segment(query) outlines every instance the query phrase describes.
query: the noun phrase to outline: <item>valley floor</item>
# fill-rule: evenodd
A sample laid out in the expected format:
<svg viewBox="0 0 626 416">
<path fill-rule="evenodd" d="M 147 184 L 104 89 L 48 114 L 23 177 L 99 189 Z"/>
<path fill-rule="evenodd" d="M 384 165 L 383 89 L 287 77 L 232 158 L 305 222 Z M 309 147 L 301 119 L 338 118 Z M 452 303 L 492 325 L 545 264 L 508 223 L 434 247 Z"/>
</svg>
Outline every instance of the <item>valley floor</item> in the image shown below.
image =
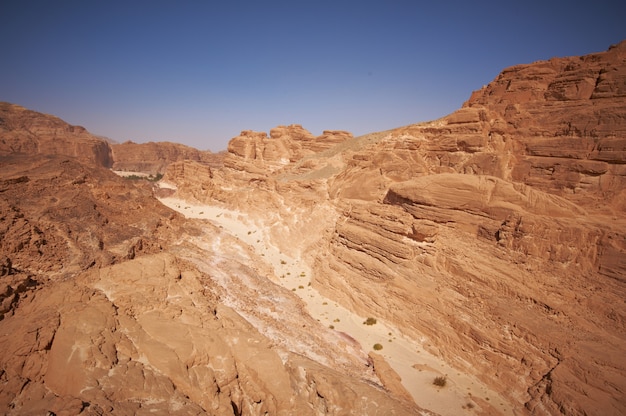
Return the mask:
<svg viewBox="0 0 626 416">
<path fill-rule="evenodd" d="M 406 338 L 396 329 L 386 323 L 379 320 L 373 325 L 364 325 L 366 318 L 359 316 L 331 300 L 324 297 L 310 285 L 311 271 L 305 262 L 297 258 L 292 258 L 279 251 L 273 244 L 263 226 L 252 221 L 243 213 L 217 206 L 203 205 L 195 205 L 178 198 L 170 197 L 159 199 L 163 204 L 181 213 L 188 218 L 208 220 L 250 247 L 274 269 L 274 276 L 267 276 L 273 282 L 291 290 L 305 302 L 309 314 L 322 324 L 333 328 L 348 335 L 357 341 L 365 351 L 373 351 L 376 343 L 383 347 L 378 351 L 402 379 L 402 384 L 419 406 L 444 415 L 473 414 L 476 407 L 487 411 L 483 414 L 514 414 L 513 406 L 474 377 L 459 372 L 450 366 L 440 358 L 430 353 L 420 341 Z M 432 381 L 439 376 L 446 376 L 446 387 L 440 388 L 435 386 Z"/>
</svg>

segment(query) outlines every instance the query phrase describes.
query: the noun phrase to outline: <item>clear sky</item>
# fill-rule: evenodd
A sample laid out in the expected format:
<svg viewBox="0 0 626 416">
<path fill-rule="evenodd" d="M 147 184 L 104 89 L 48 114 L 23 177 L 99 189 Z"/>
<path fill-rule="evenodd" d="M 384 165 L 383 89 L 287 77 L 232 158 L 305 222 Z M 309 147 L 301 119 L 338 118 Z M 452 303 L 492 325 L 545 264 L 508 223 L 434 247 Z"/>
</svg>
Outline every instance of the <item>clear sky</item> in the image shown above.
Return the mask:
<svg viewBox="0 0 626 416">
<path fill-rule="evenodd" d="M 566 1 L 443 1 L 393 0 L 189 1 L 7 0 L 0 3 L 0 99 L 56 116 L 118 141 L 176 141 L 204 150 L 220 151 L 242 130 L 268 131 L 276 125 L 298 123 L 317 135 L 328 129 L 348 130 L 357 135 L 439 118 L 459 108 L 472 92 L 493 80 L 504 67 L 559 56 L 581 55 L 601 51 L 626 38 L 626 2 L 622 0 Z"/>
</svg>

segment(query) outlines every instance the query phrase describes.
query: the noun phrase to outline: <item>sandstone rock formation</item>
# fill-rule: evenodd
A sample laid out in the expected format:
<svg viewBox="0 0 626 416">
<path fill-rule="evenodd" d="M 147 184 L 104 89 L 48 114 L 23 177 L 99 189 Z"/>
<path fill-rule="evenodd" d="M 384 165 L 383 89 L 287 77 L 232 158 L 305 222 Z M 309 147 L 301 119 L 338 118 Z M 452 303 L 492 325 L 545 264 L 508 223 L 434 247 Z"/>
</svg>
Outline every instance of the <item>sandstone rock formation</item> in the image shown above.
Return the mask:
<svg viewBox="0 0 626 416">
<path fill-rule="evenodd" d="M 214 415 L 297 414 L 425 414 L 408 398 L 385 390 L 368 355 L 310 317 L 295 294 L 269 281 L 261 259 L 242 243 L 208 223 L 186 221 L 154 198 L 151 183 L 126 180 L 95 164 L 89 166 L 74 158 L 54 154 L 37 155 L 20 153 L 0 155 L 0 387 L 0 412 L 4 414 L 210 414 Z M 212 172 L 203 164 L 199 171 L 186 170 L 173 177 Z"/>
<path fill-rule="evenodd" d="M 57 154 L 71 156 L 91 164 L 95 164 L 109 168 L 113 162 L 110 148 L 107 142 L 91 134 L 82 127 L 70 125 L 56 117 L 35 112 L 14 104 L 0 102 L 0 155 L 13 153 L 36 154 L 44 155 L 51 154 Z"/>
<path fill-rule="evenodd" d="M 507 69 L 492 83 L 474 94 L 461 110 L 438 121 L 396 129 L 372 147 L 355 153 L 347 163 L 347 170 L 332 181 L 331 193 L 342 199 L 346 220 L 339 222 L 327 248 L 335 255 L 317 260 L 320 288 L 358 308 L 399 323 L 408 331 L 427 335 L 441 353 L 465 368 L 491 375 L 493 383 L 509 390 L 509 396 L 534 413 L 622 414 L 626 376 L 621 362 L 626 340 L 623 321 L 626 268 L 625 182 L 623 137 L 626 126 L 625 94 L 626 41 L 605 52 L 582 57 L 556 59 Z M 386 221 L 397 216 L 394 224 L 408 224 L 392 231 Z M 406 310 L 425 311 L 416 319 L 406 315 Z M 345 297 L 348 287 L 362 295 Z"/>
<path fill-rule="evenodd" d="M 353 137 L 351 133 L 343 131 L 324 131 L 321 136 L 315 137 L 300 125 L 291 125 L 289 126 L 279 126 L 271 130 L 269 138 L 264 132 L 242 131 L 241 135 L 232 139 L 228 145 L 228 154 L 224 161 L 225 165 L 235 171 L 242 171 L 252 174 L 264 176 L 281 170 L 292 169 L 294 163 L 306 161 L 306 157 L 330 148 L 337 144 Z"/>
<path fill-rule="evenodd" d="M 215 167 L 222 166 L 224 154 L 198 150 L 181 144 L 166 142 L 151 142 L 139 144 L 128 141 L 120 144 L 110 142 L 90 133 L 83 127 L 70 125 L 57 117 L 32 111 L 15 104 L 0 102 L 0 155 L 16 153 L 46 155 L 50 154 L 70 156 L 88 164 L 93 164 L 122 171 L 142 172 L 155 175 L 163 172 L 170 163 L 186 160 L 199 161 Z"/>
<path fill-rule="evenodd" d="M 13 317 L 0 321 L 3 331 L 0 341 L 3 353 L 2 362 L 4 384 L 1 404 L 4 412 L 19 414 L 27 413 L 102 414 L 108 413 L 137 414 L 159 413 L 164 414 L 338 414 L 346 407 L 356 414 L 409 414 L 417 411 L 399 401 L 392 401 L 383 391 L 316 363 L 302 356 L 282 351 L 230 308 L 221 304 L 208 278 L 193 267 L 169 254 L 155 254 L 82 274 L 73 279 L 51 282 L 20 301 Z"/>
<path fill-rule="evenodd" d="M 171 163 L 185 160 L 196 161 L 217 166 L 222 165 L 219 156 L 207 151 L 200 151 L 194 148 L 180 144 L 168 142 L 151 142 L 139 144 L 129 141 L 123 143 L 111 145 L 113 162 L 112 167 L 113 170 L 122 171 L 141 172 L 154 175 L 165 172 L 166 167 Z"/>
<path fill-rule="evenodd" d="M 39 413 L 310 414 L 429 414 L 411 402 L 412 393 L 381 355 L 368 354 L 345 334 L 329 329 L 309 316 L 298 296 L 273 282 L 274 270 L 255 249 L 208 221 L 185 220 L 153 199 L 152 192 L 174 194 L 188 201 L 232 209 L 257 224 L 281 253 L 307 261 L 313 272 L 311 285 L 349 310 L 390 323 L 398 331 L 454 366 L 459 373 L 446 375 L 451 385 L 461 373 L 471 374 L 496 391 L 516 414 L 626 414 L 626 324 L 626 146 L 626 41 L 603 52 L 580 57 L 560 58 L 507 68 L 491 83 L 473 94 L 460 110 L 442 119 L 354 138 L 347 132 L 326 132 L 317 138 L 298 125 L 280 126 L 267 133 L 246 131 L 232 140 L 222 164 L 177 159 L 168 165 L 164 179 L 170 186 L 154 192 L 148 183 L 131 183 L 93 165 L 102 165 L 98 158 L 35 157 L 37 139 L 23 110 L 4 110 L 24 116 L 14 129 L 3 120 L 0 190 L 0 382 L 0 408 L 7 414 Z M 503 407 L 485 397 L 472 397 L 472 406 L 451 410 L 449 414 L 500 414 Z M 411 370 L 430 370 L 418 362 L 405 363 Z M 162 152 L 157 147 L 151 153 L 157 162 Z"/>
<path fill-rule="evenodd" d="M 280 141 L 287 134 L 245 132 L 231 141 L 223 169 L 213 169 L 200 178 L 193 166 L 194 178 L 186 177 L 184 163 L 165 175 L 179 185 L 179 195 L 210 203 L 217 203 L 242 210 L 271 226 L 275 245 L 306 257 L 314 268 L 313 286 L 350 309 L 394 323 L 405 335 L 425 341 L 433 351 L 462 370 L 474 374 L 506 396 L 521 414 L 621 414 L 626 412 L 626 370 L 623 365 L 623 353 L 626 349 L 625 307 L 626 285 L 626 183 L 624 133 L 626 126 L 626 41 L 603 52 L 580 57 L 558 58 L 505 69 L 492 83 L 473 94 L 460 110 L 439 120 L 341 141 L 323 149 L 306 147 L 313 140 L 297 126 L 288 128 L 291 141 Z"/>
</svg>

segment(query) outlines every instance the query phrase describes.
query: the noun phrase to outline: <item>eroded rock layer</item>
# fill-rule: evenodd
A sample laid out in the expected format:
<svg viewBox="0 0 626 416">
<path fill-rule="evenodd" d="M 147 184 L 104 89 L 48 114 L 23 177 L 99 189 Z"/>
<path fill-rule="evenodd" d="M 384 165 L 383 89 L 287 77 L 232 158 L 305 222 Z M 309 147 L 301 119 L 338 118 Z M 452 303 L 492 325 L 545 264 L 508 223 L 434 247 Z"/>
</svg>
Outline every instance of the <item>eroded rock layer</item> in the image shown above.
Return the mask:
<svg viewBox="0 0 626 416">
<path fill-rule="evenodd" d="M 368 355 L 313 319 L 303 309 L 301 302 L 293 293 L 268 281 L 268 271 L 258 269 L 262 261 L 242 243 L 208 224 L 189 222 L 154 199 L 151 184 L 120 178 L 105 168 L 83 165 L 76 159 L 54 155 L 40 156 L 13 154 L 0 157 L 0 326 L 0 412 L 4 414 L 174 414 L 186 415 L 343 414 L 416 414 L 421 410 L 407 397 L 395 396 L 382 386 Z"/>
<path fill-rule="evenodd" d="M 190 178 L 173 180 L 181 185 L 180 193 L 201 201 L 226 204 L 290 230 L 276 234 L 275 244 L 287 251 L 297 247 L 315 269 L 314 284 L 321 292 L 365 316 L 377 316 L 397 325 L 406 335 L 426 341 L 435 352 L 464 371 L 473 373 L 508 398 L 518 411 L 536 414 L 621 414 L 626 412 L 626 369 L 622 361 L 626 345 L 626 198 L 625 143 L 626 125 L 626 41 L 601 52 L 581 57 L 558 58 L 505 69 L 493 82 L 473 94 L 460 110 L 442 119 L 337 142 L 331 146 L 301 151 L 312 137 L 291 126 L 288 141 L 281 141 L 287 134 L 244 133 L 231 141 L 224 168 L 192 180 L 202 183 L 202 194 Z"/>
<path fill-rule="evenodd" d="M 202 162 L 208 164 L 221 164 L 220 156 L 207 151 L 200 151 L 194 148 L 175 143 L 167 142 L 151 142 L 138 144 L 130 141 L 125 143 L 111 145 L 113 162 L 112 169 L 120 171 L 126 171 L 147 173 L 155 175 L 164 173 L 167 166 L 171 163 L 185 160 Z"/>
<path fill-rule="evenodd" d="M 57 117 L 32 111 L 18 105 L 0 102 L 0 155 L 18 153 L 43 155 L 56 154 L 75 157 L 85 162 L 110 168 L 113 162 L 110 148 L 107 142 L 91 134 L 83 127 L 70 125 Z"/>
<path fill-rule="evenodd" d="M 90 133 L 84 127 L 71 125 L 54 116 L 36 112 L 14 104 L 0 102 L 0 154 L 63 155 L 72 157 L 88 164 L 101 166 L 121 171 L 140 172 L 154 175 L 165 172 L 166 167 L 171 163 L 184 160 L 199 161 L 215 167 L 222 165 L 224 154 L 198 150 L 181 144 L 166 142 L 151 142 L 138 144 L 130 141 L 121 144 L 113 143 Z"/>
<path fill-rule="evenodd" d="M 491 83 L 473 94 L 460 110 L 442 119 L 355 138 L 343 131 L 329 131 L 316 138 L 300 125 L 280 126 L 267 133 L 246 131 L 232 140 L 222 163 L 178 160 L 168 165 L 161 191 L 187 200 L 230 208 L 265 228 L 271 242 L 281 253 L 306 260 L 313 270 L 312 286 L 350 310 L 385 321 L 461 371 L 474 375 L 505 399 L 517 414 L 626 414 L 626 302 L 626 41 L 601 52 L 581 57 L 560 58 L 507 68 Z M 33 154 L 35 134 L 24 117 L 17 128 L 5 128 L 0 191 L 0 270 L 3 318 L 0 322 L 0 403 L 5 413 L 52 412 L 225 414 L 424 414 L 400 387 L 384 389 L 400 381 L 381 356 L 369 355 L 308 315 L 299 298 L 271 281 L 272 272 L 257 252 L 210 223 L 186 221 L 154 200 L 147 182 L 134 184 L 70 158 L 17 156 L 14 152 Z M 479 408 L 463 411 L 497 415 L 496 407 L 482 400 Z M 107 166 L 92 156 L 82 161 Z"/>
</svg>

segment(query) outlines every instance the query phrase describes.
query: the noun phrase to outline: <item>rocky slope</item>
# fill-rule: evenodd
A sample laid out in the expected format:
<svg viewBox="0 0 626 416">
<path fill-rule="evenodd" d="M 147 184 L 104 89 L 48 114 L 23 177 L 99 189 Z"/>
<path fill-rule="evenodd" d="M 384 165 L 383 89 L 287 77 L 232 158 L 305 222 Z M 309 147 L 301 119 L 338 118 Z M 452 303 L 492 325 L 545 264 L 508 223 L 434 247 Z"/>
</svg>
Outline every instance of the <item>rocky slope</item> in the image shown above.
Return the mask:
<svg viewBox="0 0 626 416">
<path fill-rule="evenodd" d="M 201 162 L 214 166 L 221 166 L 221 158 L 219 154 L 214 154 L 207 151 L 200 151 L 194 148 L 180 144 L 168 142 L 149 142 L 140 144 L 128 141 L 120 144 L 112 144 L 111 147 L 113 162 L 111 166 L 113 170 L 122 171 L 140 172 L 155 175 L 165 172 L 167 166 L 171 163 L 186 160 Z"/>
<path fill-rule="evenodd" d="M 354 138 L 348 132 L 330 131 L 316 138 L 299 125 L 279 126 L 268 134 L 246 131 L 232 140 L 222 162 L 178 160 L 168 165 L 161 193 L 234 210 L 258 225 L 278 252 L 309 262 L 312 286 L 359 315 L 375 317 L 451 364 L 459 372 L 446 375 L 451 385 L 462 372 L 475 375 L 497 392 L 517 414 L 626 414 L 626 328 L 626 187 L 626 41 L 603 52 L 580 57 L 558 58 L 505 69 L 493 82 L 473 94 L 460 110 L 439 120 Z M 157 202 L 148 183 L 127 181 L 98 166 L 113 167 L 116 152 L 102 158 L 88 133 L 15 106 L 3 105 L 0 163 L 0 301 L 0 408 L 7 414 L 43 413 L 306 414 L 428 414 L 390 381 L 398 378 L 380 356 L 369 356 L 350 337 L 311 319 L 297 295 L 273 282 L 276 271 L 251 246 L 208 221 L 187 220 Z M 499 414 L 500 404 L 467 395 L 468 405 L 449 414 Z M 169 153 L 144 146 L 155 164 Z M 405 363 L 416 371 L 436 371 L 416 362 Z M 156 165 L 128 165 L 127 169 L 153 169 Z"/>
<path fill-rule="evenodd" d="M 169 163 L 186 160 L 199 161 L 215 167 L 222 166 L 224 154 L 198 150 L 181 144 L 166 142 L 151 142 L 139 144 L 131 142 L 113 143 L 90 133 L 83 127 L 70 125 L 57 117 L 36 112 L 14 104 L 0 102 L 0 155 L 17 153 L 24 154 L 49 155 L 49 154 L 70 156 L 88 164 L 101 166 L 121 171 L 141 172 L 154 175 L 164 172 Z"/>
<path fill-rule="evenodd" d="M 238 209 L 265 221 L 280 249 L 307 258 L 314 269 L 313 285 L 326 295 L 365 316 L 375 316 L 393 323 L 405 334 L 420 341 L 461 370 L 474 374 L 506 396 L 521 414 L 624 414 L 626 371 L 622 358 L 626 347 L 626 222 L 625 166 L 626 149 L 626 41 L 603 52 L 580 57 L 558 58 L 505 69 L 492 83 L 473 94 L 460 110 L 439 120 L 356 138 L 345 137 L 308 149 L 313 137 L 299 126 L 280 127 L 281 134 L 246 132 L 232 140 L 222 170 L 184 163 L 172 166 L 165 178 L 179 185 L 179 196 Z"/>
<path fill-rule="evenodd" d="M 74 279 L 53 282 L 23 294 L 13 316 L 0 322 L 4 335 L 0 340 L 4 352 L 2 401 L 3 411 L 10 414 L 41 413 L 48 411 L 64 414 L 217 414 L 337 414 L 348 408 L 355 414 L 414 414 L 418 409 L 391 398 L 384 391 L 347 374 L 338 372 L 305 357 L 279 348 L 230 308 L 222 304 L 210 278 L 185 262 L 164 253 L 139 257 L 131 261 L 81 274 Z"/>
<path fill-rule="evenodd" d="M 363 351 L 310 317 L 293 293 L 269 281 L 262 261 L 246 245 L 208 223 L 188 221 L 158 202 L 149 183 L 126 180 L 99 166 L 90 166 L 70 156 L 14 154 L 0 156 L 0 393 L 1 414 L 210 414 L 214 415 L 311 414 L 427 414 L 407 398 L 385 389 L 376 372 L 389 373 L 383 363 L 375 364 Z M 236 311 L 247 312 L 254 325 Z"/>
<path fill-rule="evenodd" d="M 111 150 L 107 142 L 93 135 L 80 126 L 73 126 L 54 116 L 38 113 L 17 105 L 4 102 L 0 102 L 0 155 L 17 153 L 45 155 L 50 154 L 58 154 L 71 156 L 87 163 L 102 166 L 109 167 L 113 164 Z"/>
</svg>

